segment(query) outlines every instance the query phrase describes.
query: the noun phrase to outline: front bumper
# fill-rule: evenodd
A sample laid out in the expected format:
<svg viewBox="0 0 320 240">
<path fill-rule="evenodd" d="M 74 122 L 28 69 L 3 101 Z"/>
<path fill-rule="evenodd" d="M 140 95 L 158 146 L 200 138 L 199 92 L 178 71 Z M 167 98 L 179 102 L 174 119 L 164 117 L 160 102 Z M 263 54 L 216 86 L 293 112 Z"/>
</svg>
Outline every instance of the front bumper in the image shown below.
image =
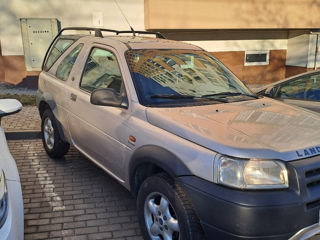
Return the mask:
<svg viewBox="0 0 320 240">
<path fill-rule="evenodd" d="M 221 186 L 194 176 L 185 176 L 178 179 L 181 183 L 195 209 L 196 213 L 200 220 L 204 231 L 208 238 L 223 239 L 280 239 L 302 239 L 318 232 L 319 228 L 320 198 L 320 156 L 310 158 L 286 163 L 289 175 L 290 188 L 286 189 L 272 190 L 263 190 L 259 191 L 234 189 Z"/>
</svg>

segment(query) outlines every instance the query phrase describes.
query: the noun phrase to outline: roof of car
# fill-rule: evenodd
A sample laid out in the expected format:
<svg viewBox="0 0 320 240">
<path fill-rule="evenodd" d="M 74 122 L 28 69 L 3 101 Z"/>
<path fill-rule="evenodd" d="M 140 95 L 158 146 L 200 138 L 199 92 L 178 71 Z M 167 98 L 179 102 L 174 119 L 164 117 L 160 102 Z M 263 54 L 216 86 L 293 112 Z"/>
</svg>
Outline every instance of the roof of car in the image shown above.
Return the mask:
<svg viewBox="0 0 320 240">
<path fill-rule="evenodd" d="M 60 38 L 66 38 L 78 39 L 83 38 L 92 39 L 92 41 L 110 43 L 110 40 L 115 42 L 119 42 L 125 44 L 128 48 L 135 49 L 153 49 L 157 48 L 178 49 L 182 49 L 203 50 L 199 47 L 191 44 L 178 41 L 159 38 L 140 36 L 126 35 L 122 36 L 116 35 L 111 35 L 109 34 L 102 37 L 97 37 L 93 35 L 61 35 Z"/>
</svg>

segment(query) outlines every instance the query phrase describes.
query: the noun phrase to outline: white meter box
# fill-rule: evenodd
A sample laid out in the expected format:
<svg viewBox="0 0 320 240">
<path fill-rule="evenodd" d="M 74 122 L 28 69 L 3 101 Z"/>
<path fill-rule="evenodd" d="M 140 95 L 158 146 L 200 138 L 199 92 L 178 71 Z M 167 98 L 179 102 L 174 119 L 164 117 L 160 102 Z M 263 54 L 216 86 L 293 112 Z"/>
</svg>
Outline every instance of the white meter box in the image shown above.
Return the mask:
<svg viewBox="0 0 320 240">
<path fill-rule="evenodd" d="M 20 19 L 21 29 L 23 44 L 25 63 L 27 71 L 40 71 L 41 69 L 43 59 L 48 48 L 50 44 L 58 32 L 58 19 L 38 18 L 24 18 Z"/>
</svg>

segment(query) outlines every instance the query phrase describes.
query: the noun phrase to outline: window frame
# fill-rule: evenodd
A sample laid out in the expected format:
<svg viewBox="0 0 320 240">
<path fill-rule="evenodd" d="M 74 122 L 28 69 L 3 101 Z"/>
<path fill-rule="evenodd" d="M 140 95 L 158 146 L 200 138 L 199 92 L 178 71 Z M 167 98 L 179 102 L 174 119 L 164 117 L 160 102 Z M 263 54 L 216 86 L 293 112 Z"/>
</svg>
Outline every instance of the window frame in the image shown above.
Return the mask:
<svg viewBox="0 0 320 240">
<path fill-rule="evenodd" d="M 192 105 L 182 105 L 181 103 L 163 106 L 161 105 L 150 104 L 147 102 L 145 100 L 142 96 L 140 89 L 139 91 L 139 86 L 133 75 L 133 72 L 131 71 L 127 55 L 129 51 L 150 50 L 178 50 L 189 51 L 200 52 L 204 52 L 216 61 L 217 64 L 225 70 L 227 70 L 228 74 L 229 74 L 239 82 L 241 86 L 245 88 L 249 93 L 253 94 L 251 90 L 234 74 L 231 70 L 215 57 L 207 51 L 200 49 L 191 49 L 179 48 L 175 49 L 169 48 L 146 48 L 148 49 L 142 48 L 137 48 L 131 49 L 132 48 L 128 49 L 124 52 L 124 57 L 134 88 L 133 88 L 137 97 L 139 104 L 146 107 L 153 107 L 157 108 L 166 107 L 172 108 L 170 107 L 190 106 L 194 106 Z M 209 103 L 205 105 L 211 105 L 215 103 L 213 103 Z"/>
<path fill-rule="evenodd" d="M 47 72 L 49 72 L 52 68 L 65 52 L 68 52 L 66 51 L 78 41 L 76 39 L 68 38 L 58 38 L 54 43 L 50 49 L 50 50 L 45 60 L 44 61 L 43 67 L 42 71 Z M 71 40 L 72 42 L 61 54 L 52 64 L 48 69 L 46 69 L 46 65 L 49 58 L 52 52 L 59 40 Z"/>
<path fill-rule="evenodd" d="M 81 85 L 83 78 L 84 72 L 87 62 L 87 61 L 90 56 L 92 52 L 95 48 L 102 50 L 108 51 L 114 55 L 118 65 L 120 72 L 122 80 L 121 86 L 120 87 L 120 91 L 119 95 L 124 97 L 127 98 L 127 95 L 125 87 L 124 79 L 124 75 L 122 70 L 120 66 L 121 66 L 116 53 L 115 49 L 111 48 L 113 47 L 97 45 L 92 45 L 90 48 L 89 52 L 86 56 L 85 59 L 83 67 L 82 65 L 82 70 L 81 75 L 79 81 L 78 87 L 81 91 L 90 95 L 91 95 L 93 91 L 91 91 L 91 92 L 86 89 L 82 88 Z"/>
<path fill-rule="evenodd" d="M 54 73 L 55 78 L 61 81 L 65 82 L 67 81 L 74 66 L 77 61 L 78 58 L 82 51 L 84 47 L 84 43 L 81 42 L 79 43 L 72 48 L 61 60 L 57 66 L 55 70 L 55 75 Z M 76 58 L 75 61 L 72 66 L 68 75 L 67 79 L 64 80 L 58 77 L 57 74 L 59 67 L 61 64 L 69 55 L 70 54 L 79 46 L 82 45 Z M 60 59 L 62 55 L 65 55 L 63 54 L 59 57 Z M 67 49 L 66 51 L 63 53 L 66 53 Z"/>
</svg>

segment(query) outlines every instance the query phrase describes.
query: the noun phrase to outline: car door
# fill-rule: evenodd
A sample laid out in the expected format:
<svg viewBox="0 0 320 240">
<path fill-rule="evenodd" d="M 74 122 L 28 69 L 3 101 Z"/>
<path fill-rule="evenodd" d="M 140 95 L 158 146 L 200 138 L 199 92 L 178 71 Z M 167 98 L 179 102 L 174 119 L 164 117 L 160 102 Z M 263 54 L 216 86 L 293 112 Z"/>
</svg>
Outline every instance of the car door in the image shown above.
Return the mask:
<svg viewBox="0 0 320 240">
<path fill-rule="evenodd" d="M 67 117 L 66 109 L 67 107 L 71 81 L 68 80 L 69 74 L 80 52 L 83 47 L 83 43 L 75 43 L 75 45 L 70 46 L 66 45 L 69 49 L 65 51 L 60 48 L 58 50 L 52 51 L 53 55 L 50 54 L 45 66 L 48 71 L 41 73 L 40 77 L 41 77 L 44 83 L 45 88 L 43 89 L 46 93 L 45 94 L 49 95 L 47 101 L 50 101 L 50 105 L 56 117 L 63 127 L 64 132 L 68 133 L 66 128 L 67 122 L 66 115 Z M 67 43 L 65 39 L 62 39 L 60 44 L 59 40 L 56 45 L 64 45 L 73 43 L 73 41 Z M 56 55 L 58 51 L 64 52 L 62 55 Z M 66 137 L 69 136 L 66 133 Z"/>
<path fill-rule="evenodd" d="M 274 98 L 282 101 L 286 103 L 291 104 L 318 112 L 320 112 L 320 73 L 314 73 L 298 77 L 286 82 L 284 82 L 277 86 L 275 91 Z"/>
<path fill-rule="evenodd" d="M 97 106 L 90 103 L 90 96 L 93 90 L 104 88 L 111 88 L 121 95 L 126 95 L 125 88 L 122 77 L 121 70 L 121 66 L 118 62 L 117 53 L 113 48 L 96 44 L 87 50 L 88 56 L 84 61 L 82 68 L 82 75 L 79 68 L 75 76 L 74 87 L 70 94 L 70 104 L 68 120 L 69 122 L 69 128 L 73 144 L 84 154 L 119 180 L 122 181 L 124 174 L 124 160 L 127 153 L 130 149 L 124 144 L 128 142 L 129 137 L 126 122 L 130 116 L 129 109 L 117 107 L 101 106 Z"/>
</svg>

